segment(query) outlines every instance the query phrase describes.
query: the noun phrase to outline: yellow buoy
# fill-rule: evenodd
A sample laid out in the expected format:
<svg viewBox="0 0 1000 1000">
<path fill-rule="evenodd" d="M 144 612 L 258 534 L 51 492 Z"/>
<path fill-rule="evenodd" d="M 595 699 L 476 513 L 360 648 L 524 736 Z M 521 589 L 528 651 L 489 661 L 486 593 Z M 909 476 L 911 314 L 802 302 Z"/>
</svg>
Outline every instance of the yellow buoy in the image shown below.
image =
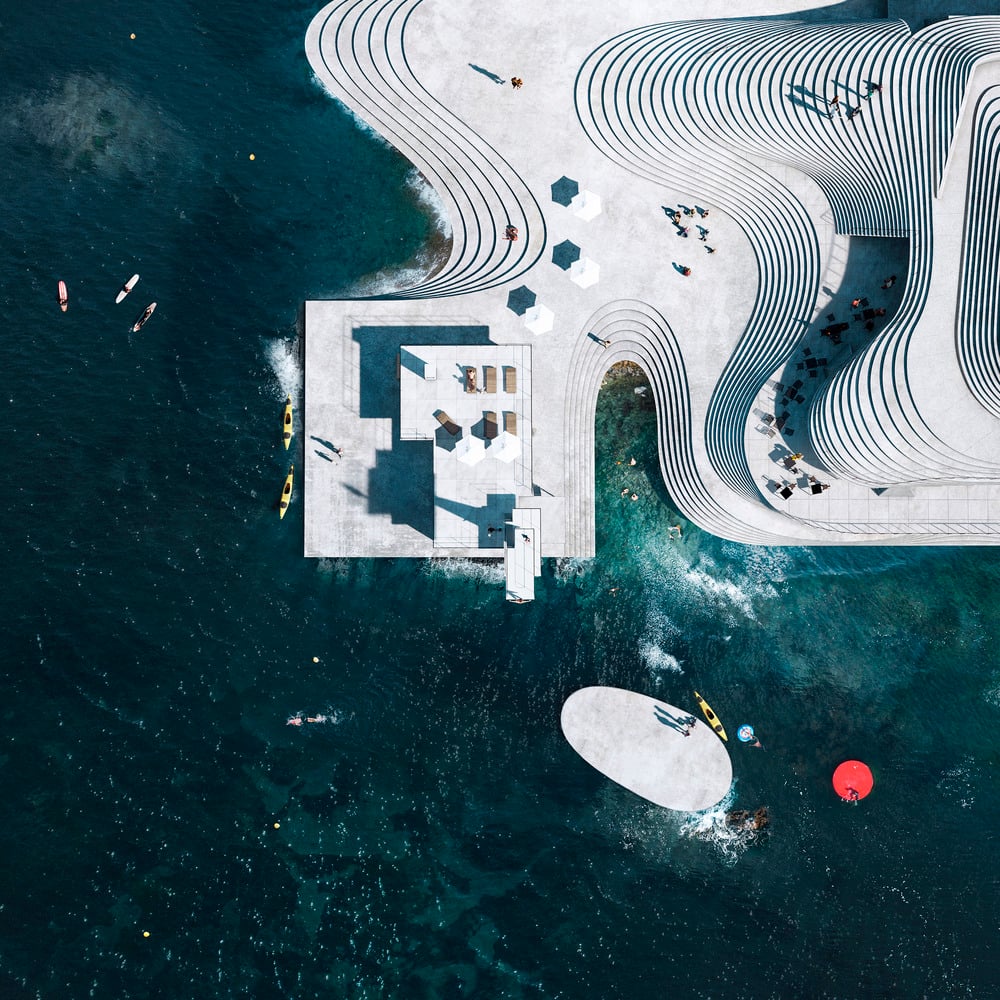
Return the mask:
<svg viewBox="0 0 1000 1000">
<path fill-rule="evenodd" d="M 253 153 L 249 154 L 249 159 L 252 161 L 256 160 L 255 159 L 255 155 L 256 154 Z"/>
<path fill-rule="evenodd" d="M 312 658 L 314 663 L 318 663 L 319 661 L 319 657 L 315 656 Z"/>
<path fill-rule="evenodd" d="M 136 38 L 136 34 L 135 33 L 131 33 L 130 35 L 130 39 L 133 40 L 137 39 Z"/>
<path fill-rule="evenodd" d="M 279 822 L 275 822 L 273 825 L 274 830 L 275 829 L 279 829 L 280 828 L 280 824 Z"/>
<path fill-rule="evenodd" d="M 143 931 L 142 934 L 144 938 L 149 938 L 150 936 L 150 932 L 148 931 Z"/>
</svg>

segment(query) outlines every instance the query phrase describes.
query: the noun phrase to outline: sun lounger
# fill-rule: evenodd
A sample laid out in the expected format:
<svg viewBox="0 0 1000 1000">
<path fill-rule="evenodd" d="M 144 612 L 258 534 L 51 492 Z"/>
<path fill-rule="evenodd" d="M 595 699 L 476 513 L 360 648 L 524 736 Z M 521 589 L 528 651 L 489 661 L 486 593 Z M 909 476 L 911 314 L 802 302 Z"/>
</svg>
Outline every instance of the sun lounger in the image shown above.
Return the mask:
<svg viewBox="0 0 1000 1000">
<path fill-rule="evenodd" d="M 484 384 L 486 393 L 496 393 L 497 389 L 496 368 L 493 366 L 484 366 Z"/>
<path fill-rule="evenodd" d="M 517 392 L 517 372 L 515 367 L 511 366 L 504 366 L 503 372 L 504 374 L 503 380 L 504 392 L 511 394 Z"/>
<path fill-rule="evenodd" d="M 465 369 L 465 391 L 468 393 L 475 393 L 477 388 L 477 371 L 475 367 L 467 366 Z"/>
<path fill-rule="evenodd" d="M 460 431 L 460 427 L 454 423 L 446 412 L 442 410 L 436 410 L 434 416 L 446 431 L 453 436 L 457 435 Z"/>
<path fill-rule="evenodd" d="M 517 417 L 515 412 L 509 411 L 504 411 L 504 430 L 508 433 L 516 436 L 517 432 Z"/>
<path fill-rule="evenodd" d="M 484 439 L 491 440 L 497 437 L 498 432 L 497 417 L 495 411 L 484 411 Z"/>
</svg>

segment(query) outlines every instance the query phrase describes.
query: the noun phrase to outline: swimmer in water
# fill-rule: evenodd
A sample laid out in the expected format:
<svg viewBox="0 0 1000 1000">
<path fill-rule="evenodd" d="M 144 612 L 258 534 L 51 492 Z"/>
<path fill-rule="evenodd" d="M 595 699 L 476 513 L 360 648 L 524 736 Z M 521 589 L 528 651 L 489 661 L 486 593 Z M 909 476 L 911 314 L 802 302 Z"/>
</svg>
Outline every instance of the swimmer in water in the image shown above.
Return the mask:
<svg viewBox="0 0 1000 1000">
<path fill-rule="evenodd" d="M 323 715 L 319 715 L 314 717 L 307 717 L 306 720 L 307 723 L 323 723 L 327 721 L 327 717 Z"/>
<path fill-rule="evenodd" d="M 297 715 L 288 718 L 286 724 L 287 725 L 297 726 L 301 726 L 303 721 L 301 717 Z"/>
</svg>

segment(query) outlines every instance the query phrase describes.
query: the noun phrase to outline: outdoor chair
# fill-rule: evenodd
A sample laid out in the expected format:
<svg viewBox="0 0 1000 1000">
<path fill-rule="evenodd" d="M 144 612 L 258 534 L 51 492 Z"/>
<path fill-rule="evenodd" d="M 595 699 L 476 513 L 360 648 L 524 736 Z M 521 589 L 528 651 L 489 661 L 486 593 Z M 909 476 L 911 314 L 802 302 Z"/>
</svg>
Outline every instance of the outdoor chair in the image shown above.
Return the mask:
<svg viewBox="0 0 1000 1000">
<path fill-rule="evenodd" d="M 504 430 L 511 435 L 517 435 L 517 416 L 515 412 L 509 411 L 504 411 Z"/>
<path fill-rule="evenodd" d="M 440 425 L 451 435 L 455 436 L 460 432 L 461 428 L 451 420 L 450 416 L 445 411 L 438 409 L 434 414 Z"/>
<path fill-rule="evenodd" d="M 496 411 L 484 411 L 484 439 L 491 440 L 497 437 L 498 431 Z"/>
<path fill-rule="evenodd" d="M 493 366 L 484 366 L 484 391 L 491 394 L 496 393 L 497 387 L 496 368 Z"/>
<path fill-rule="evenodd" d="M 512 394 L 517 391 L 517 372 L 515 366 L 503 366 L 504 377 L 503 381 L 505 393 Z"/>
</svg>

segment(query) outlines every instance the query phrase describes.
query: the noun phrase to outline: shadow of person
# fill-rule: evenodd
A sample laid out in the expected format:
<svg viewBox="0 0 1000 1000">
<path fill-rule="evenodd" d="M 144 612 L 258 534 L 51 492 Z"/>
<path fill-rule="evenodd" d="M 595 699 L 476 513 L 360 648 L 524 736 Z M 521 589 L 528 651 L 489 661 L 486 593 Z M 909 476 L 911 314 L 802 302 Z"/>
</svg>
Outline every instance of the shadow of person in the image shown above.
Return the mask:
<svg viewBox="0 0 1000 1000">
<path fill-rule="evenodd" d="M 499 85 L 503 85 L 506 81 L 496 74 L 475 64 L 469 63 L 470 68 L 488 78 Z"/>
</svg>

